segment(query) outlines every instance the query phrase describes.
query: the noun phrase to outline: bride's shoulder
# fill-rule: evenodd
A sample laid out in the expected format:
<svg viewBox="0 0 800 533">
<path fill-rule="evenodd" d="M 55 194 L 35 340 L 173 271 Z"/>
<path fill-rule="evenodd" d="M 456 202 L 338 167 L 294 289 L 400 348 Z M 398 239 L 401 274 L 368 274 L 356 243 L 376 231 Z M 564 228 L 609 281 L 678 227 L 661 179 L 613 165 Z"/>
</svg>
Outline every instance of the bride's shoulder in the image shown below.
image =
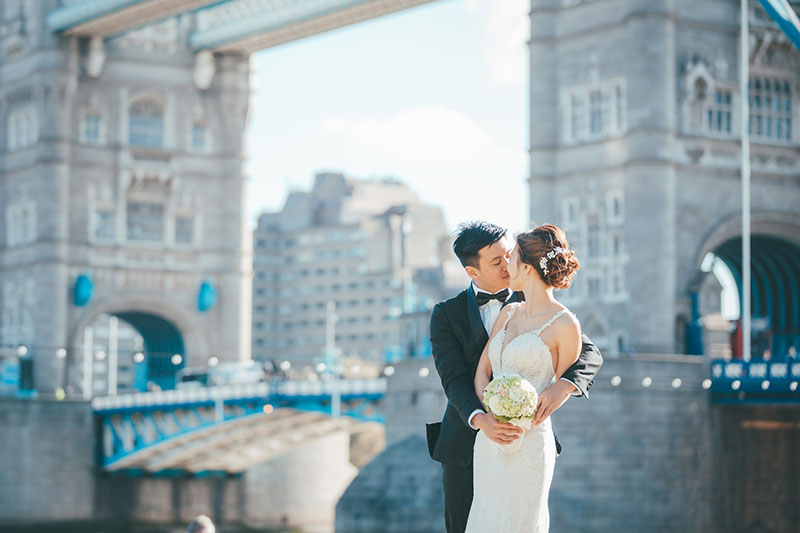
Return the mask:
<svg viewBox="0 0 800 533">
<path fill-rule="evenodd" d="M 512 302 L 514 303 L 509 303 L 503 306 L 500 312 L 499 318 L 504 318 L 508 317 L 516 312 L 523 304 L 523 302 Z"/>
<path fill-rule="evenodd" d="M 578 319 L 575 314 L 571 312 L 568 308 L 564 306 L 561 311 L 561 315 L 557 321 L 556 319 L 556 325 L 570 329 L 576 328 L 580 329 L 580 323 Z"/>
</svg>

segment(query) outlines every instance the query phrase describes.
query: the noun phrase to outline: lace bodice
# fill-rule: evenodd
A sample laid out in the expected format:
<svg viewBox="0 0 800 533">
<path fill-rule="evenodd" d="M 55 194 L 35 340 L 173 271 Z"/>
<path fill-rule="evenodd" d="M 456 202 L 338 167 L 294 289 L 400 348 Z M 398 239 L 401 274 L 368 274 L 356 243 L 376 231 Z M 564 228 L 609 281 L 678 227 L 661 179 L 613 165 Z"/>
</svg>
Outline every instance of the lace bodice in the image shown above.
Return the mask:
<svg viewBox="0 0 800 533">
<path fill-rule="evenodd" d="M 515 306 L 509 313 L 502 328 L 495 336 L 489 348 L 489 356 L 494 375 L 516 373 L 528 380 L 540 394 L 552 382 L 555 377 L 551 353 L 548 347 L 541 338 L 541 333 L 567 311 L 563 310 L 552 317 L 538 329 L 525 332 L 505 343 L 505 339 L 508 324 L 519 306 Z"/>
</svg>

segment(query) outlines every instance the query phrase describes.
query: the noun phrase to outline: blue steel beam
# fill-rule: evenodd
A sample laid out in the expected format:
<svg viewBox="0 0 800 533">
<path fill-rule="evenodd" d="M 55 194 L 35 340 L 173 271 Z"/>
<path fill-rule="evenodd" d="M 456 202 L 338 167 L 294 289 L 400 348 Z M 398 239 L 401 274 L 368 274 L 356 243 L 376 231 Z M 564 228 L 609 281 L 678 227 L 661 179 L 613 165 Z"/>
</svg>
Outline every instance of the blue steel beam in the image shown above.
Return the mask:
<svg viewBox="0 0 800 533">
<path fill-rule="evenodd" d="M 800 20 L 794 10 L 790 5 L 788 0 L 758 0 L 764 9 L 777 24 L 795 46 L 800 50 Z"/>
<path fill-rule="evenodd" d="M 286 408 L 308 413 L 330 414 L 332 385 L 328 382 L 288 381 L 271 384 L 263 383 L 248 385 L 141 393 L 94 399 L 93 404 L 95 414 L 102 422 L 103 449 L 102 466 L 107 469 L 116 469 L 137 461 L 167 447 L 179 446 L 184 440 L 213 431 L 222 424 L 248 418 L 260 414 L 282 411 Z M 339 383 L 342 399 L 343 413 L 347 418 L 381 423 L 383 419 L 379 405 L 385 393 L 386 383 L 384 379 L 367 380 L 346 380 Z M 223 401 L 223 418 L 216 420 L 216 405 Z"/>
<path fill-rule="evenodd" d="M 198 11 L 198 28 L 190 37 L 190 44 L 197 50 L 209 49 L 226 52 L 248 53 L 285 43 L 428 3 L 435 0 L 298 0 L 291 2 L 276 0 L 231 0 L 221 5 L 213 6 Z"/>
<path fill-rule="evenodd" d="M 219 2 L 219 0 L 66 0 L 63 5 L 47 14 L 47 28 L 53 32 L 63 32 L 68 35 L 99 36 L 108 36 L 164 19 L 176 14 L 188 12 Z"/>
</svg>

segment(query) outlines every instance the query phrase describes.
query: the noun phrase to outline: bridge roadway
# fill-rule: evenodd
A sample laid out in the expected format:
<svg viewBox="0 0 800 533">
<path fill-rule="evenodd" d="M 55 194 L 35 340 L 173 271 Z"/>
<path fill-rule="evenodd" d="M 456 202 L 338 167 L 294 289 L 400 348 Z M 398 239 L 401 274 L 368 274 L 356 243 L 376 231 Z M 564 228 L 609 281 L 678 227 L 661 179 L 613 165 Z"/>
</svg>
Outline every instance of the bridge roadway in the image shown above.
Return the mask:
<svg viewBox="0 0 800 533">
<path fill-rule="evenodd" d="M 151 473 L 179 470 L 192 473 L 215 471 L 239 473 L 251 466 L 274 458 L 311 439 L 338 431 L 350 430 L 361 421 L 383 422 L 378 406 L 386 391 L 386 379 L 327 381 L 290 381 L 157 391 L 95 398 L 91 405 L 102 429 L 102 468 L 107 471 L 130 469 Z M 343 418 L 330 417 L 331 401 L 337 390 L 341 397 Z"/>
</svg>

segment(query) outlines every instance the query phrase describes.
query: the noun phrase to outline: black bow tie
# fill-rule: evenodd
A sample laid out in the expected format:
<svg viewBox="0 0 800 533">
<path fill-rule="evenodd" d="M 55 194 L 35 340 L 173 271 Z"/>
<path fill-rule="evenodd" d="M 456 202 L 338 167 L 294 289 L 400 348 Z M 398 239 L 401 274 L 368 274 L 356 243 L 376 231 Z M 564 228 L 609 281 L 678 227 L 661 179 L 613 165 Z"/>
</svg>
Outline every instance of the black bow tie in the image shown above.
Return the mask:
<svg viewBox="0 0 800 533">
<path fill-rule="evenodd" d="M 480 307 L 484 305 L 493 299 L 497 300 L 503 304 L 508 297 L 509 293 L 508 289 L 504 289 L 494 294 L 490 294 L 485 292 L 478 292 L 476 296 L 477 301 L 477 305 Z"/>
</svg>

